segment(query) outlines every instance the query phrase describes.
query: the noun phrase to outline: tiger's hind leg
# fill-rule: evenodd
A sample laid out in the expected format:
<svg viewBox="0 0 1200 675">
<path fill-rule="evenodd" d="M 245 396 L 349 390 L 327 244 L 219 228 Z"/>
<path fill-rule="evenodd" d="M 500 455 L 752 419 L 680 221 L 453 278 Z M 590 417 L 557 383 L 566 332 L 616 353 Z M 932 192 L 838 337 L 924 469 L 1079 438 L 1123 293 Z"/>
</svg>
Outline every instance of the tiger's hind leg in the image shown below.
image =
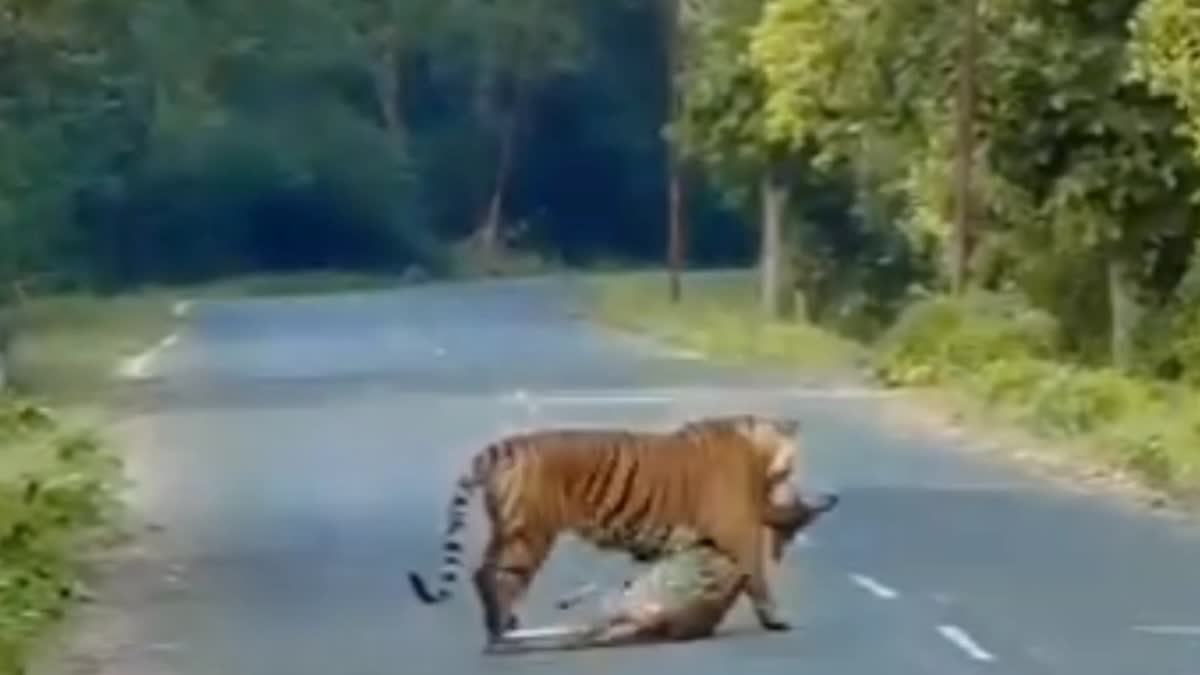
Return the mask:
<svg viewBox="0 0 1200 675">
<path fill-rule="evenodd" d="M 526 535 L 520 531 L 507 536 L 495 536 L 489 541 L 482 563 L 472 577 L 484 614 L 484 622 L 489 642 L 497 641 L 504 632 L 518 628 L 519 622 L 513 609 L 525 594 L 532 580 L 548 555 L 554 541 L 552 537 Z"/>
</svg>

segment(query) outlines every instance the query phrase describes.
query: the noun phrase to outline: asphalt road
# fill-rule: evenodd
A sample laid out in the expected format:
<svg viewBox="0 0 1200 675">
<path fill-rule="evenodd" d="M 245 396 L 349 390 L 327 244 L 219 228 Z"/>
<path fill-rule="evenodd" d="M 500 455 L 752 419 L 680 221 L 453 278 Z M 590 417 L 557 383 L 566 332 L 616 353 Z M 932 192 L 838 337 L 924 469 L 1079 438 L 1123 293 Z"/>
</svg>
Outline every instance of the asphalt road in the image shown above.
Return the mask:
<svg viewBox="0 0 1200 675">
<path fill-rule="evenodd" d="M 405 291 L 319 298 L 208 303 L 191 306 L 178 338 L 144 362 L 132 399 L 141 406 L 119 431 L 133 451 L 131 501 L 140 517 L 159 526 L 110 563 L 97 603 L 79 616 L 71 649 L 61 648 L 45 672 L 195 675 L 650 672 L 860 675 L 1008 673 L 1030 675 L 1200 675 L 1200 532 L 1105 500 L 1063 491 L 885 422 L 880 399 L 869 392 L 786 376 L 719 367 L 642 342 L 606 334 L 567 312 L 565 284 L 551 281 L 426 286 Z M 806 429 L 805 487 L 840 491 L 844 501 L 791 552 L 775 587 L 798 627 L 782 635 L 759 630 L 744 601 L 713 640 L 683 645 L 517 656 L 484 656 L 478 610 L 468 584 L 460 584 L 454 600 L 437 608 L 418 604 L 405 583 L 407 569 L 435 572 L 445 499 L 464 459 L 496 435 L 526 427 L 556 424 L 668 426 L 695 415 L 723 411 L 786 412 L 800 417 Z M 527 626 L 558 618 L 546 600 L 580 582 L 615 578 L 626 562 L 567 541 L 553 556 L 521 613 Z"/>
</svg>

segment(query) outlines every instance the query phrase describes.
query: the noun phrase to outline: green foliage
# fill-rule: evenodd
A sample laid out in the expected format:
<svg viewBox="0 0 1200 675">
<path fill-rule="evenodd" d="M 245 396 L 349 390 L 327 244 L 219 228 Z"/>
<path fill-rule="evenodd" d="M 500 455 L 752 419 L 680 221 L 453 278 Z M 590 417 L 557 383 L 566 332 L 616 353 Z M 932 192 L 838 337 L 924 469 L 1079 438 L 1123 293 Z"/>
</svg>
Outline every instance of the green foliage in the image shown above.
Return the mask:
<svg viewBox="0 0 1200 675">
<path fill-rule="evenodd" d="M 260 270 L 289 271 L 332 267 L 399 270 L 412 263 L 438 270 L 444 262 L 425 220 L 420 189 L 404 155 L 382 131 L 353 118 L 347 111 L 313 109 L 291 119 L 275 117 L 273 127 L 255 118 L 238 118 L 221 127 L 192 135 L 187 142 L 157 150 L 123 188 L 91 203 L 97 222 L 103 225 L 89 233 L 89 249 L 108 253 L 103 280 L 123 284 L 160 280 L 181 282 Z"/>
<path fill-rule="evenodd" d="M 680 110 L 668 129 L 670 136 L 679 146 L 684 157 L 698 161 L 734 204 L 745 208 L 755 203 L 758 178 L 770 162 L 779 160 L 783 150 L 767 138 L 763 114 L 763 89 L 760 75 L 748 58 L 750 32 L 761 10 L 762 0 L 713 0 L 699 5 L 686 19 L 689 31 L 688 52 L 683 60 L 680 82 Z"/>
<path fill-rule="evenodd" d="M 1200 495 L 1200 451 L 1200 416 L 1194 395 L 1185 397 L 1169 406 L 1162 405 L 1118 421 L 1102 432 L 1101 439 L 1118 464 L 1135 472 L 1154 485 L 1194 497 Z"/>
<path fill-rule="evenodd" d="M 1141 360 L 1144 368 L 1150 375 L 1180 380 L 1193 387 L 1200 386 L 1200 263 L 1200 250 L 1193 250 L 1186 273 L 1169 297 L 1161 306 L 1156 308 L 1142 324 L 1140 334 Z"/>
<path fill-rule="evenodd" d="M 1026 358 L 1047 358 L 1056 353 L 1059 339 L 1058 326 L 1051 316 L 1031 307 L 1019 296 L 976 293 L 960 299 L 938 296 L 912 303 L 880 341 L 874 372 L 889 385 L 925 385 L 952 382 L 985 367 L 995 360 L 1014 360 Z"/>
<path fill-rule="evenodd" d="M 79 594 L 79 570 L 76 552 L 83 538 L 110 520 L 116 507 L 115 491 L 118 466 L 92 436 L 64 428 L 53 413 L 27 403 L 6 399 L 0 402 L 0 673 L 20 674 L 32 643 L 52 624 L 61 618 L 65 609 Z"/>
<path fill-rule="evenodd" d="M 1050 436 L 1075 437 L 1092 432 L 1105 425 L 1134 413 L 1146 411 L 1156 400 L 1154 391 L 1145 384 L 1110 369 L 1091 370 L 1059 365 L 1045 373 L 1029 393 L 1029 416 L 1036 429 Z"/>
<path fill-rule="evenodd" d="M 1188 0 L 1143 0 L 1131 22 L 1132 37 L 1130 49 L 1132 78 L 1146 83 L 1157 93 L 1171 95 L 1188 115 L 1187 126 L 1174 130 L 1187 132 L 1193 139 L 1191 148 L 1200 148 L 1200 85 L 1195 74 L 1200 71 L 1200 52 L 1195 48 L 1200 36 L 1200 8 Z"/>
</svg>

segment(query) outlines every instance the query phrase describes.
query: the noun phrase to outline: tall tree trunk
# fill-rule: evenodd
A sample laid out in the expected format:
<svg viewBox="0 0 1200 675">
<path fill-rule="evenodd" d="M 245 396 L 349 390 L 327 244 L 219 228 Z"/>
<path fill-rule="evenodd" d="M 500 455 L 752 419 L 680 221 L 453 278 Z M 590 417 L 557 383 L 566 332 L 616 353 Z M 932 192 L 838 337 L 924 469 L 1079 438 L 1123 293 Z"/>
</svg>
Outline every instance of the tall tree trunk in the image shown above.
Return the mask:
<svg viewBox="0 0 1200 675">
<path fill-rule="evenodd" d="M 397 51 L 389 45 L 382 50 L 375 68 L 374 76 L 375 92 L 377 101 L 384 124 L 386 130 L 402 142 L 406 139 L 406 134 L 400 100 L 400 75 L 398 70 Z"/>
<path fill-rule="evenodd" d="M 672 158 L 668 164 L 668 261 L 670 273 L 670 281 L 669 296 L 672 303 L 679 303 L 682 298 L 682 289 L 681 276 L 685 263 L 686 252 L 685 248 L 686 236 L 683 210 L 684 190 L 682 178 L 678 164 L 672 151 Z"/>
<path fill-rule="evenodd" d="M 497 269 L 498 247 L 503 216 L 504 202 L 507 187 L 512 170 L 514 155 L 519 111 L 515 108 L 505 116 L 500 128 L 499 144 L 497 166 L 491 194 L 486 212 L 478 233 L 481 254 L 487 272 L 494 273 Z"/>
<path fill-rule="evenodd" d="M 685 264 L 686 252 L 686 228 L 684 210 L 685 193 L 678 154 L 673 142 L 667 138 L 666 159 L 668 242 L 669 296 L 671 303 L 679 303 L 682 298 L 682 288 L 681 275 Z M 679 0 L 663 0 L 663 23 L 665 54 L 666 93 L 667 97 L 666 114 L 668 124 L 677 119 L 679 104 L 679 94 L 676 82 L 679 51 Z"/>
<path fill-rule="evenodd" d="M 1111 320 L 1110 335 L 1111 355 L 1113 366 L 1124 371 L 1132 367 L 1134 358 L 1133 333 L 1141 317 L 1141 311 L 1130 276 L 1129 264 L 1118 251 L 1108 253 L 1107 270 Z"/>
<path fill-rule="evenodd" d="M 791 291 L 791 276 L 789 272 L 788 257 L 785 248 L 784 231 L 789 192 L 785 178 L 777 164 L 772 164 L 760 179 L 761 220 L 760 291 L 760 301 L 763 312 L 770 318 L 781 318 L 792 315 L 794 309 L 794 295 Z"/>
<path fill-rule="evenodd" d="M 974 148 L 973 123 L 976 93 L 976 64 L 978 48 L 978 0 L 962 0 L 963 29 L 958 68 L 958 92 L 955 117 L 957 141 L 955 164 L 955 212 L 950 267 L 952 293 L 957 295 L 962 293 L 968 281 L 968 268 L 975 235 L 973 218 L 975 214 L 973 180 Z"/>
</svg>

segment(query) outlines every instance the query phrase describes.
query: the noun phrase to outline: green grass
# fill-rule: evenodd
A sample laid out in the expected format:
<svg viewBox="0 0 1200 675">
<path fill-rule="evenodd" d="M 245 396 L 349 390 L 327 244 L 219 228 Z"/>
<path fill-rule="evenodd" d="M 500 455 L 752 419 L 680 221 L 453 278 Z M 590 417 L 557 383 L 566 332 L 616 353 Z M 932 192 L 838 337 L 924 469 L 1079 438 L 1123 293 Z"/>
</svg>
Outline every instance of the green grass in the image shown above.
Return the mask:
<svg viewBox="0 0 1200 675">
<path fill-rule="evenodd" d="M 111 297 L 99 297 L 79 294 L 39 298 L 6 310 L 5 318 L 13 336 L 9 346 L 9 375 L 11 383 L 21 392 L 57 400 L 63 399 L 80 400 L 102 396 L 115 365 L 123 358 L 142 351 L 169 332 L 173 323 L 172 308 L 178 296 L 164 290 Z"/>
<path fill-rule="evenodd" d="M 753 273 L 739 271 L 692 273 L 684 276 L 684 301 L 677 305 L 670 303 L 667 296 L 667 278 L 664 273 L 655 271 L 588 276 L 585 281 L 598 319 L 611 326 L 652 335 L 669 343 L 701 352 L 715 359 L 732 362 L 761 361 L 823 371 L 846 369 L 856 366 L 867 353 L 861 347 L 802 321 L 765 320 L 759 309 Z"/>
<path fill-rule="evenodd" d="M 105 534 L 116 510 L 115 488 L 119 487 L 118 463 L 91 432 L 66 425 L 54 412 L 7 397 L 0 398 L 0 675 L 21 674 L 32 648 L 62 617 L 79 595 L 82 569 L 80 554 Z"/>
</svg>

